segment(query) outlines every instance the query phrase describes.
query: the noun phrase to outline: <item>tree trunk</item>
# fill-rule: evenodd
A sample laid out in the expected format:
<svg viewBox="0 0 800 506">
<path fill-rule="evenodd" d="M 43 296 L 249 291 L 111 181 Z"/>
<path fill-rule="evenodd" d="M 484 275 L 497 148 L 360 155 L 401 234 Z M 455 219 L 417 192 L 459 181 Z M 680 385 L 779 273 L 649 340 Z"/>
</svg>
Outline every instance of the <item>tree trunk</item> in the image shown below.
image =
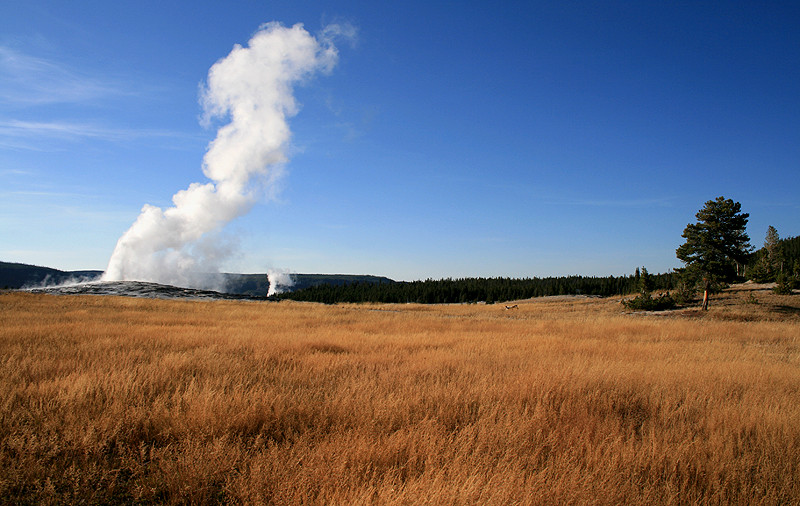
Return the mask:
<svg viewBox="0 0 800 506">
<path fill-rule="evenodd" d="M 704 287 L 704 293 L 703 297 L 702 310 L 708 310 L 709 293 L 710 283 L 706 280 Z"/>
</svg>

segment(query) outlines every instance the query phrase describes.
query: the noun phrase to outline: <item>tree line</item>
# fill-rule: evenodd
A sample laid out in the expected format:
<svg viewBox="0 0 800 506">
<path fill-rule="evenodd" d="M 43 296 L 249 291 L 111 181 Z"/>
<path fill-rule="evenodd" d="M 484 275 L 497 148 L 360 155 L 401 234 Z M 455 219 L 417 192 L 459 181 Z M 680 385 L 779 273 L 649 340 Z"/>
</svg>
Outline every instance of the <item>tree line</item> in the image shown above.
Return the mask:
<svg viewBox="0 0 800 506">
<path fill-rule="evenodd" d="M 777 282 L 783 277 L 793 278 L 800 277 L 800 236 L 780 239 L 776 229 L 770 225 L 767 231 L 764 246 L 752 255 L 747 267 L 747 278 L 760 283 Z"/>
<path fill-rule="evenodd" d="M 333 304 L 341 302 L 418 303 L 434 304 L 441 303 L 474 303 L 481 302 L 492 303 L 546 296 L 569 295 L 609 296 L 636 292 L 640 284 L 641 272 L 638 267 L 633 275 L 600 277 L 578 276 L 515 278 L 506 277 L 486 278 L 481 277 L 400 282 L 360 282 L 337 286 L 331 285 L 318 285 L 295 291 L 279 294 L 274 298 Z M 673 273 L 650 275 L 653 289 L 669 290 L 675 287 L 675 278 Z"/>
</svg>

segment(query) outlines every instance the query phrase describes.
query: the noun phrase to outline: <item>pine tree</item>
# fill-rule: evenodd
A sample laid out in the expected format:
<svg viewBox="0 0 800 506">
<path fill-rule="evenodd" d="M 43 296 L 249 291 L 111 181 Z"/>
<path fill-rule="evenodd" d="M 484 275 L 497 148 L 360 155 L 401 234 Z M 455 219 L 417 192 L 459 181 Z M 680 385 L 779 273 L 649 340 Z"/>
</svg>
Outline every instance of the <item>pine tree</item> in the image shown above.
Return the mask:
<svg viewBox="0 0 800 506">
<path fill-rule="evenodd" d="M 781 242 L 777 231 L 774 227 L 770 225 L 767 230 L 764 246 L 768 265 L 775 273 L 783 271 L 782 267 Z"/>
<path fill-rule="evenodd" d="M 745 228 L 749 217 L 749 213 L 741 213 L 741 204 L 721 196 L 714 200 L 708 201 L 696 215 L 698 222 L 694 224 L 688 224 L 682 235 L 687 241 L 676 250 L 677 257 L 686 264 L 686 271 L 702 284 L 704 292 L 702 309 L 707 310 L 709 293 L 712 287 L 720 283 L 726 283 L 735 279 L 738 273 L 739 266 L 745 263 L 752 249 Z"/>
<path fill-rule="evenodd" d="M 653 282 L 652 277 L 649 273 L 645 267 L 642 267 L 641 273 L 639 281 L 639 290 L 641 294 L 649 296 L 653 288 Z"/>
</svg>

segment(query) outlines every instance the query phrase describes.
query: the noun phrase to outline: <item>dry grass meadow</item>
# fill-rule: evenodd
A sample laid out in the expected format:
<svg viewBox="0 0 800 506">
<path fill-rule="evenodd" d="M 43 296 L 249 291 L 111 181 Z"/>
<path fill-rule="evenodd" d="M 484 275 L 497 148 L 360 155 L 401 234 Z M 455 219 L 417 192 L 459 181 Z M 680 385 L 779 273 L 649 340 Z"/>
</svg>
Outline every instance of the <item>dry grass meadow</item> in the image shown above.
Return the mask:
<svg viewBox="0 0 800 506">
<path fill-rule="evenodd" d="M 800 297 L 739 290 L 713 300 L 710 312 L 686 310 L 658 316 L 625 314 L 617 299 L 546 299 L 520 302 L 517 309 L 506 311 L 502 305 L 322 305 L 286 302 L 190 301 L 8 293 L 0 295 L 0 502 L 19 504 L 237 503 L 255 504 L 800 504 Z"/>
</svg>

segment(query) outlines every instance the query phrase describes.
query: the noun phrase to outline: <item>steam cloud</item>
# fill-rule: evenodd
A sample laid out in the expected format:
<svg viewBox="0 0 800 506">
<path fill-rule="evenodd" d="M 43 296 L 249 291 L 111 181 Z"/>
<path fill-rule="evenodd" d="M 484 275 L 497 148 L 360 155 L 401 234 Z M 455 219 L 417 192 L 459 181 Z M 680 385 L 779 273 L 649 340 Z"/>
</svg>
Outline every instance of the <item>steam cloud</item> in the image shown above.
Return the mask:
<svg viewBox="0 0 800 506">
<path fill-rule="evenodd" d="M 289 272 L 285 270 L 270 269 L 267 275 L 269 283 L 269 287 L 267 295 L 270 296 L 281 293 L 294 285 L 294 280 Z"/>
<path fill-rule="evenodd" d="M 249 211 L 260 195 L 268 194 L 282 174 L 290 135 L 287 119 L 298 113 L 292 86 L 318 72 L 329 73 L 337 62 L 338 52 L 332 41 L 334 36 L 344 33 L 341 27 L 333 24 L 325 28 L 319 38 L 312 37 L 300 23 L 289 28 L 273 22 L 261 26 L 245 47 L 236 44 L 229 55 L 211 66 L 201 97 L 205 123 L 214 118 L 230 118 L 230 122 L 219 128 L 203 159 L 203 173 L 212 181 L 204 184 L 196 182 L 172 196 L 174 206 L 165 209 L 145 204 L 138 218 L 118 241 L 103 277 L 105 281 L 138 280 L 209 289 L 215 285 L 204 273 L 217 273 L 220 262 L 230 255 L 230 247 L 219 240 L 219 233 L 227 223 Z"/>
</svg>

